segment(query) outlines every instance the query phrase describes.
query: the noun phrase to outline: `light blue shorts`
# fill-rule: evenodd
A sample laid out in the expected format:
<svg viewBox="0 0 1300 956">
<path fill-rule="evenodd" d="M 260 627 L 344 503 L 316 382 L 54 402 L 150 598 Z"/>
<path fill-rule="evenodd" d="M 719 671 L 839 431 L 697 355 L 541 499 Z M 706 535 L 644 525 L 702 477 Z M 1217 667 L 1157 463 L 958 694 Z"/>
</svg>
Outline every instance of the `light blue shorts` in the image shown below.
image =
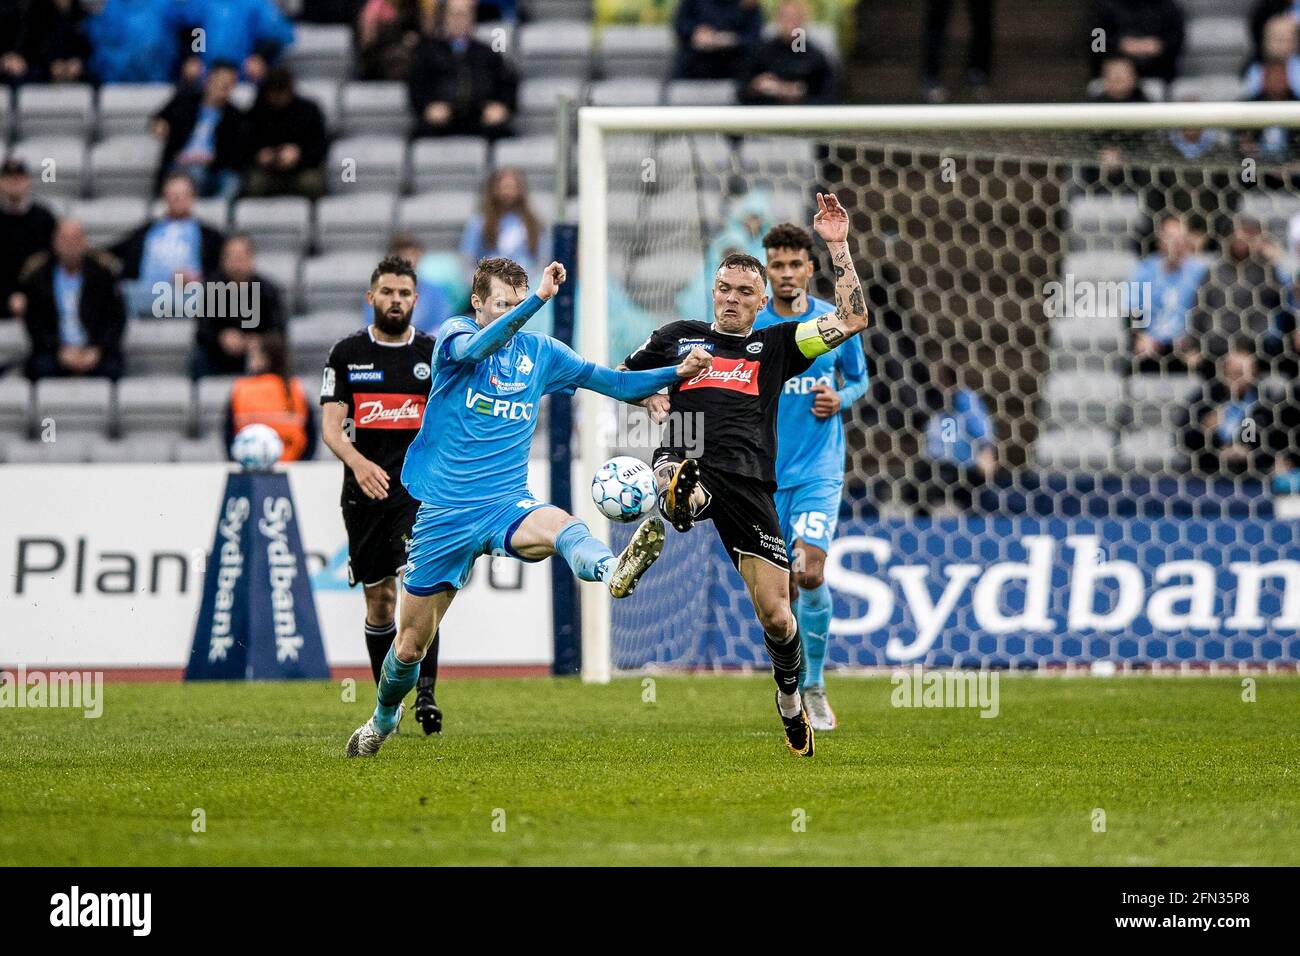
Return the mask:
<svg viewBox="0 0 1300 956">
<path fill-rule="evenodd" d="M 416 515 L 403 581 L 404 590 L 414 595 L 425 596 L 448 590 L 459 590 L 467 584 L 475 559 L 484 554 L 506 555 L 524 561 L 510 546 L 510 540 L 517 528 L 530 513 L 549 504 L 534 498 L 526 491 L 477 506 L 437 506 L 422 502 Z"/>
<path fill-rule="evenodd" d="M 828 551 L 836 529 L 842 495 L 842 479 L 825 479 L 798 485 L 789 489 L 779 489 L 773 496 L 783 535 L 793 556 L 794 541 L 798 539 L 823 551 Z"/>
</svg>

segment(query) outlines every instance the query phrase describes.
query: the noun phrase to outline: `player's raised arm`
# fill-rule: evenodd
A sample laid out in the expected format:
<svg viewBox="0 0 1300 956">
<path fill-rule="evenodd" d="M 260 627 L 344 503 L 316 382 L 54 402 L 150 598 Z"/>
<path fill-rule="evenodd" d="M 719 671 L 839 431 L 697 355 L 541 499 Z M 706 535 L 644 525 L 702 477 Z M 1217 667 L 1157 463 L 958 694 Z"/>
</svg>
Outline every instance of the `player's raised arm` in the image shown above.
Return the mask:
<svg viewBox="0 0 1300 956">
<path fill-rule="evenodd" d="M 849 220 L 847 212 L 841 205 L 835 195 L 817 193 L 818 209 L 813 221 L 814 231 L 828 244 L 835 276 L 835 312 L 800 323 L 797 337 L 801 351 L 811 358 L 837 347 L 865 329 L 868 323 L 868 315 L 864 295 L 852 259 L 847 241 Z"/>
<path fill-rule="evenodd" d="M 499 350 L 555 293 L 566 278 L 566 270 L 560 262 L 552 262 L 546 268 L 537 292 L 528 296 L 502 315 L 471 333 L 468 328 L 453 329 L 446 347 L 446 355 L 454 362 L 480 362 Z"/>
<path fill-rule="evenodd" d="M 694 347 L 677 365 L 640 371 L 634 371 L 621 368 L 617 370 L 598 365 L 593 367 L 589 376 L 580 386 L 618 400 L 638 404 L 679 378 L 691 378 L 712 367 L 712 355 L 704 348 Z"/>
</svg>

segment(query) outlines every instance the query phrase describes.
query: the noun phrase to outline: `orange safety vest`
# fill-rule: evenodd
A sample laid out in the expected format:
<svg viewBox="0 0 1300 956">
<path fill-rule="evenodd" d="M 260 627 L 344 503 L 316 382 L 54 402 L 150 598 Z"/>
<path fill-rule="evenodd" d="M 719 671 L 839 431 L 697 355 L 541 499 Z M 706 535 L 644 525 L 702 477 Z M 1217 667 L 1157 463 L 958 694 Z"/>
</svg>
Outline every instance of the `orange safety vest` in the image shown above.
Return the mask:
<svg viewBox="0 0 1300 956">
<path fill-rule="evenodd" d="M 302 384 L 296 377 L 289 380 L 290 394 L 286 395 L 283 379 L 273 373 L 239 378 L 233 385 L 230 402 L 235 434 L 252 423 L 265 424 L 275 430 L 284 444 L 284 451 L 279 461 L 296 461 L 301 459 L 306 450 L 309 407 Z"/>
</svg>

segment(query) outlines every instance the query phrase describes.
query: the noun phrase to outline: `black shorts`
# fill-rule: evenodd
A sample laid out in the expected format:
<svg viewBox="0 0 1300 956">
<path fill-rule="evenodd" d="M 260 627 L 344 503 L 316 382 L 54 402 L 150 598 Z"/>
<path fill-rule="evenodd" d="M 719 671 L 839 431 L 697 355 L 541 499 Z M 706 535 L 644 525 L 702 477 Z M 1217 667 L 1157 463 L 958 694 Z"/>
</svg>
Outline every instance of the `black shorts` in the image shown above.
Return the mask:
<svg viewBox="0 0 1300 956">
<path fill-rule="evenodd" d="M 705 495 L 705 505 L 696 515 L 696 520 L 711 520 L 734 566 L 739 570 L 740 557 L 745 554 L 757 557 L 786 570 L 790 567 L 786 546 L 772 493 L 767 484 L 759 479 L 714 469 L 700 459 L 700 486 Z M 666 461 L 681 461 L 680 455 L 662 454 L 653 461 L 655 471 Z"/>
<path fill-rule="evenodd" d="M 404 492 L 399 498 L 380 501 L 371 500 L 358 491 L 355 498 L 345 494 L 342 503 L 342 513 L 348 537 L 348 568 L 350 585 L 373 585 L 399 574 L 405 565 L 411 533 L 420 502 Z"/>
</svg>

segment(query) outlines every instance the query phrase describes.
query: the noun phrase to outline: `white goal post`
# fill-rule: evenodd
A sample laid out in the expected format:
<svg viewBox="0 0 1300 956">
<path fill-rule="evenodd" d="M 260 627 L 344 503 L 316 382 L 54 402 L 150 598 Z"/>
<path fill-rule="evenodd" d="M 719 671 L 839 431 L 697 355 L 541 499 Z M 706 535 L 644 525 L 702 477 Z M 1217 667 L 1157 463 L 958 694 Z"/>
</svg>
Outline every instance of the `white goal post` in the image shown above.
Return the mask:
<svg viewBox="0 0 1300 956">
<path fill-rule="evenodd" d="M 607 279 L 610 267 L 609 139 L 620 134 L 695 134 L 855 136 L 899 132 L 917 133 L 1086 132 L 1106 130 L 1169 130 L 1198 127 L 1227 129 L 1300 128 L 1300 103 L 1245 103 L 1236 102 L 1121 105 L 1066 104 L 915 106 L 744 107 L 582 107 L 578 112 L 579 260 L 579 351 L 588 360 L 605 363 L 609 352 Z M 588 391 L 578 391 L 577 407 L 579 428 L 575 511 L 598 534 L 609 527 L 587 493 L 587 479 L 608 456 L 601 429 L 593 426 L 607 413 L 610 400 Z M 581 585 L 582 678 L 588 682 L 609 682 L 613 671 L 611 652 L 611 602 L 605 588 Z"/>
</svg>

